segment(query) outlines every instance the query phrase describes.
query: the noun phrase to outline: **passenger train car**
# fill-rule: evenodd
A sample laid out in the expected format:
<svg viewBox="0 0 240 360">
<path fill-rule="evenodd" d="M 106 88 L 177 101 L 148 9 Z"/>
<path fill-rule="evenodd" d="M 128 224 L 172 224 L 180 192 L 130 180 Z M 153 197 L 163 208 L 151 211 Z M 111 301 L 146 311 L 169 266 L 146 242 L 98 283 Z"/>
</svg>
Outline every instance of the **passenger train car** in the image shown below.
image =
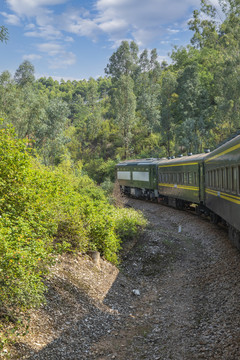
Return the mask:
<svg viewBox="0 0 240 360">
<path fill-rule="evenodd" d="M 121 190 L 125 194 L 140 198 L 154 199 L 177 208 L 182 209 L 190 206 L 194 206 L 199 214 L 203 213 L 209 217 L 213 223 L 223 222 L 227 224 L 229 231 L 229 237 L 236 247 L 240 250 L 240 134 L 215 150 L 209 153 L 181 157 L 173 159 L 148 159 L 124 161 L 116 165 L 117 171 L 117 177 Z"/>
<path fill-rule="evenodd" d="M 147 198 L 149 199 L 158 198 L 158 166 L 159 160 L 150 158 L 152 159 L 146 159 L 125 161 L 121 163 L 117 164 L 117 178 L 122 192 L 127 195 L 130 195 L 141 198 Z"/>
<path fill-rule="evenodd" d="M 223 219 L 227 222 L 229 231 L 229 236 L 233 243 L 240 249 L 240 134 L 215 150 L 208 155 L 205 160 L 205 206 L 213 212 L 215 221 L 217 222 Z"/>
<path fill-rule="evenodd" d="M 186 206 L 193 203 L 198 204 L 204 204 L 204 169 L 204 159 L 207 154 L 200 154 L 198 155 L 193 155 L 162 161 L 158 166 L 158 174 L 159 180 L 158 187 L 158 191 L 161 196 L 167 197 L 166 202 L 171 205 L 177 208 L 182 209 Z"/>
</svg>

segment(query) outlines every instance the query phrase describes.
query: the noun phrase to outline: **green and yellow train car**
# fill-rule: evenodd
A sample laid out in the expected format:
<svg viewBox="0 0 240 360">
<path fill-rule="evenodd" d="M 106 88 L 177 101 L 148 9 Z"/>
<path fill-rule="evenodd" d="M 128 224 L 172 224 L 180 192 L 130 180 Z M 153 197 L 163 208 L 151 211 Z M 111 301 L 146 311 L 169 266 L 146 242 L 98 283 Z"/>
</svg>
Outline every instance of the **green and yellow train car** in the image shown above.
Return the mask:
<svg viewBox="0 0 240 360">
<path fill-rule="evenodd" d="M 219 147 L 206 157 L 205 162 L 205 166 L 206 176 L 205 180 L 206 184 L 205 193 L 205 206 L 215 214 L 215 223 L 220 219 L 224 219 L 228 225 L 230 238 L 240 250 L 240 135 L 239 135 Z"/>
<path fill-rule="evenodd" d="M 185 156 L 163 161 L 158 166 L 159 182 L 158 187 L 158 191 L 163 197 L 169 205 L 174 206 L 180 209 L 187 205 L 192 203 L 204 205 L 204 160 L 207 154 L 199 154 L 197 155 Z"/>
<path fill-rule="evenodd" d="M 158 197 L 158 178 L 157 174 L 159 161 L 158 159 L 142 159 L 138 160 L 131 160 L 122 162 L 116 165 L 117 177 L 121 190 L 124 194 L 129 195 L 140 198 L 146 198 L 150 199 Z"/>
</svg>

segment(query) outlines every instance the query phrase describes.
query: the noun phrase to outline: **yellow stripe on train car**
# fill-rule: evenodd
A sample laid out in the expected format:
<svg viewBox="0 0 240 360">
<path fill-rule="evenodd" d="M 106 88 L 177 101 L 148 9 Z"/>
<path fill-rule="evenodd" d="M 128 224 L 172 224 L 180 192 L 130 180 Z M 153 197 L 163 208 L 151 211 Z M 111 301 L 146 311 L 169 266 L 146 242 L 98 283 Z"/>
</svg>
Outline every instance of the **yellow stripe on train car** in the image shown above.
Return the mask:
<svg viewBox="0 0 240 360">
<path fill-rule="evenodd" d="M 217 191 L 210 189 L 206 189 L 206 193 L 210 195 L 218 197 L 234 203 L 240 205 L 240 197 L 239 197 L 225 193 L 218 191 Z"/>
<path fill-rule="evenodd" d="M 234 146 L 218 154 L 217 154 L 210 158 L 205 160 L 206 163 L 211 161 L 217 158 L 230 152 L 236 150 L 240 148 L 240 144 L 238 144 Z"/>
<path fill-rule="evenodd" d="M 159 186 L 174 188 L 182 189 L 187 190 L 199 191 L 199 187 L 189 186 L 174 184 L 159 183 Z"/>
<path fill-rule="evenodd" d="M 169 164 L 159 166 L 159 168 L 163 168 L 166 167 L 164 168 L 179 166 L 187 166 L 194 165 L 198 165 L 198 164 L 197 162 L 194 162 L 190 163 L 185 163 L 173 164 L 167 165 Z"/>
</svg>

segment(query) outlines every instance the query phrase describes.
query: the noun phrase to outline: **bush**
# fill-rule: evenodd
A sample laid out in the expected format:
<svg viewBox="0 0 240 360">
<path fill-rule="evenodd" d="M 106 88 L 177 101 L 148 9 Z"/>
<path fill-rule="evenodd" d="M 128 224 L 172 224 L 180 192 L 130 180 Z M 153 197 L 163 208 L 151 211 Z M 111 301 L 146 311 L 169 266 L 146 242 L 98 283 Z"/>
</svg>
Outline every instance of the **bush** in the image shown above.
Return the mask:
<svg viewBox="0 0 240 360">
<path fill-rule="evenodd" d="M 147 221 L 144 217 L 142 213 L 133 209 L 119 208 L 121 209 L 115 209 L 116 234 L 121 238 L 121 240 L 131 239 L 135 237 L 141 229 L 145 227 L 147 225 Z"/>
<path fill-rule="evenodd" d="M 107 161 L 101 158 L 102 159 L 94 159 L 90 161 L 84 165 L 84 169 L 91 178 L 99 184 L 103 183 L 106 179 L 111 179 L 109 180 L 113 182 L 115 178 L 115 161 L 110 159 L 108 160 Z"/>
<path fill-rule="evenodd" d="M 62 166 L 53 170 L 40 165 L 38 161 L 33 159 L 25 143 L 20 140 L 16 140 L 13 129 L 0 129 L 0 288 L 0 306 L 8 310 L 17 309 L 23 310 L 41 304 L 44 300 L 44 294 L 45 288 L 43 280 L 48 271 L 56 253 L 93 250 L 98 250 L 105 259 L 117 264 L 121 240 L 136 235 L 140 227 L 147 224 L 142 215 L 133 210 L 117 209 L 109 203 L 105 195 L 105 191 L 86 176 L 82 176 L 70 169 L 66 169 Z"/>
</svg>

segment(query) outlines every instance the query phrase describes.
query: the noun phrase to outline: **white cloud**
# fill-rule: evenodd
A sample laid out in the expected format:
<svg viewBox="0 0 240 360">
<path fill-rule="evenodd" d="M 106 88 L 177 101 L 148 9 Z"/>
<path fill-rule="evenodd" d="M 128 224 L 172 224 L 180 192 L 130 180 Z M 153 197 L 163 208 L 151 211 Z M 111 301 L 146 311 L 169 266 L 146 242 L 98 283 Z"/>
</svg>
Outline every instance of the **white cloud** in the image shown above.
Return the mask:
<svg viewBox="0 0 240 360">
<path fill-rule="evenodd" d="M 46 40 L 52 40 L 59 39 L 62 37 L 62 33 L 54 27 L 51 25 L 47 25 L 44 27 L 41 26 L 36 28 L 36 27 L 31 31 L 26 31 L 25 34 L 28 37 L 35 37 L 42 38 Z"/>
<path fill-rule="evenodd" d="M 55 43 L 44 43 L 37 45 L 37 47 L 40 52 L 48 53 L 50 57 L 51 56 L 55 56 L 64 51 L 62 45 Z"/>
<path fill-rule="evenodd" d="M 7 24 L 12 25 L 20 26 L 18 25 L 20 25 L 20 21 L 19 17 L 13 14 L 9 14 L 5 12 L 0 12 L 1 15 L 5 17 L 6 20 L 5 20 Z"/>
<path fill-rule="evenodd" d="M 167 31 L 172 34 L 175 34 L 180 32 L 180 30 L 178 29 L 174 29 L 168 28 Z"/>
<path fill-rule="evenodd" d="M 64 30 L 66 33 L 90 38 L 95 41 L 103 34 L 107 35 L 109 40 L 116 43 L 126 38 L 131 38 L 137 42 L 140 46 L 146 46 L 154 40 L 159 39 L 159 41 L 164 40 L 164 34 L 177 32 L 179 29 L 172 29 L 172 24 L 179 21 L 183 17 L 189 17 L 192 11 L 192 7 L 199 7 L 199 0 L 140 0 L 95 0 L 94 12 L 84 9 L 79 6 L 75 9 L 69 8 L 60 15 L 56 15 L 49 7 L 54 5 L 70 3 L 70 0 L 6 0 L 11 10 L 19 16 L 26 17 L 35 17 L 36 24 L 36 28 L 27 30 L 25 35 L 29 37 L 36 37 L 48 40 L 57 40 L 61 39 L 68 42 L 67 37 L 62 35 Z M 215 2 L 218 0 L 211 0 Z"/>
<path fill-rule="evenodd" d="M 52 59 L 49 60 L 49 67 L 53 69 L 65 68 L 75 64 L 76 62 L 76 56 L 74 53 L 70 52 L 65 52 L 65 51 L 63 52 L 58 54 L 58 55 L 56 58 Z"/>
<path fill-rule="evenodd" d="M 24 60 L 35 61 L 33 60 L 38 60 L 42 58 L 42 56 L 37 54 L 27 54 L 29 55 L 24 55 L 23 58 Z"/>
<path fill-rule="evenodd" d="M 37 49 L 41 52 L 45 54 L 45 56 L 47 55 L 48 60 L 50 68 L 55 69 L 60 68 L 64 68 L 72 65 L 76 63 L 76 56 L 73 52 L 69 52 L 65 50 L 64 46 L 60 44 L 56 43 L 43 43 L 37 45 Z"/>
<path fill-rule="evenodd" d="M 65 3 L 69 0 L 6 0 L 7 3 L 12 11 L 20 15 L 27 16 L 37 16 L 39 13 L 39 9 L 40 9 L 46 6 L 56 5 Z"/>
<path fill-rule="evenodd" d="M 123 37 L 123 32 L 125 36 L 130 32 L 134 40 L 139 44 L 145 46 L 150 42 L 158 38 L 162 38 L 167 29 L 170 25 L 186 16 L 186 14 L 190 14 L 192 10 L 191 6 L 198 7 L 199 5 L 199 0 L 170 0 L 116 0 L 97 0 L 96 7 L 98 14 L 96 18 L 99 27 L 108 34 L 110 38 L 116 40 Z M 174 32 L 180 31 L 175 28 Z"/>
</svg>

